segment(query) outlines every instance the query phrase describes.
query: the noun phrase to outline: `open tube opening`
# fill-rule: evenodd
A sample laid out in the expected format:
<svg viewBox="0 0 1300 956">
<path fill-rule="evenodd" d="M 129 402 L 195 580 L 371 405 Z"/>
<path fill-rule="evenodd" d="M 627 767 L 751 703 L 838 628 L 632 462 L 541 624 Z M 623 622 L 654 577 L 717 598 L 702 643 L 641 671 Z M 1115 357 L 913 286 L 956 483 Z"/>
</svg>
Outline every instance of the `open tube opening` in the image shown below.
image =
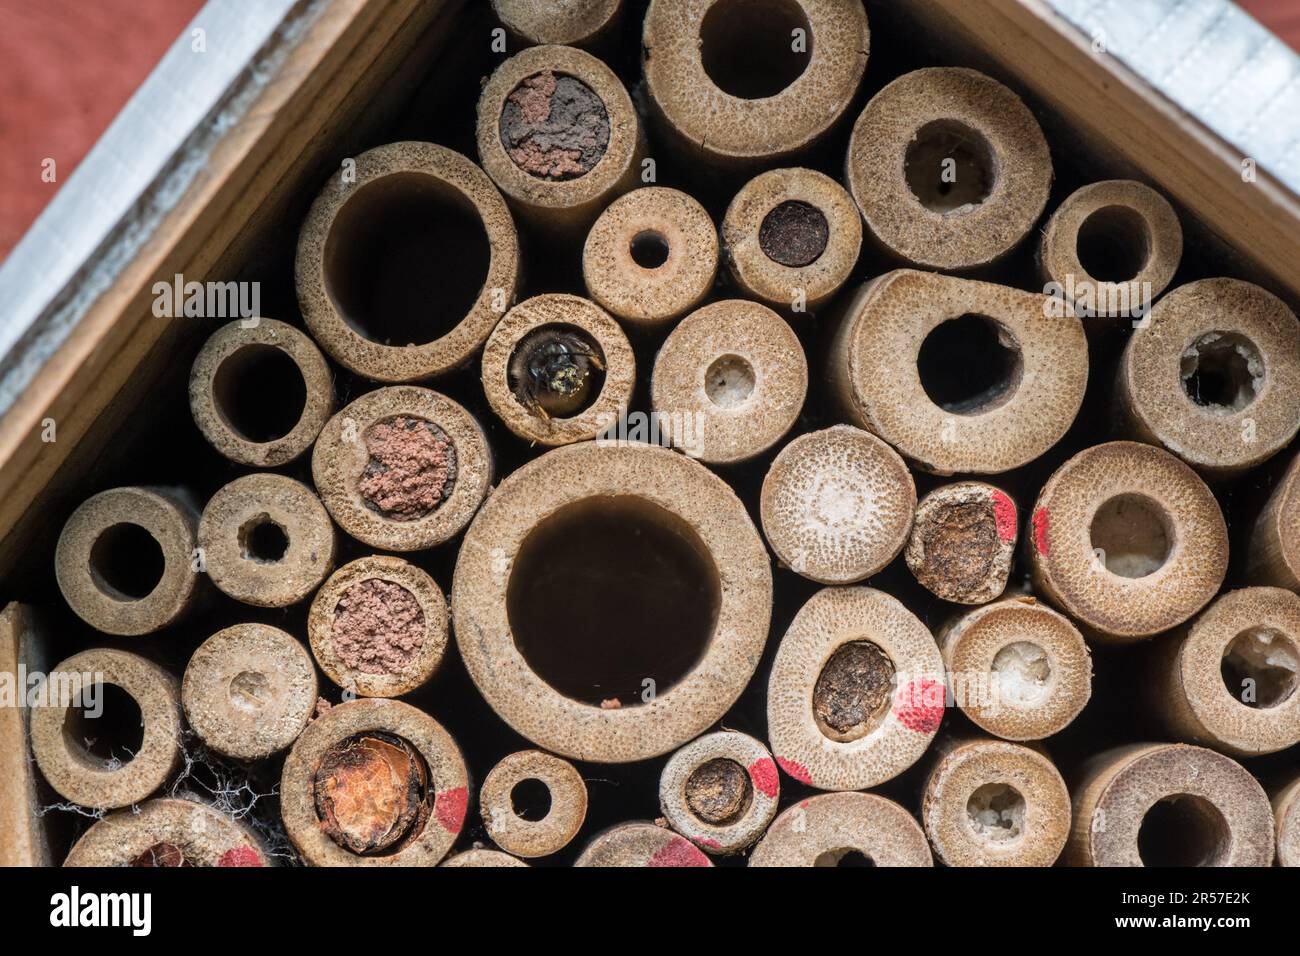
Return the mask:
<svg viewBox="0 0 1300 956">
<path fill-rule="evenodd" d="M 166 560 L 161 545 L 147 529 L 134 523 L 122 522 L 105 528 L 92 545 L 89 557 L 90 572 L 98 587 L 108 595 L 122 601 L 135 601 L 148 597 L 160 583 L 164 575 Z"/>
<path fill-rule="evenodd" d="M 811 60 L 813 41 L 811 27 L 800 5 L 792 0 L 720 0 L 708 10 L 700 25 L 700 52 L 704 71 L 723 92 L 742 99 L 762 99 L 780 94 L 803 74 Z"/>
<path fill-rule="evenodd" d="M 940 323 L 925 337 L 918 354 L 917 370 L 922 388 L 930 399 L 943 410 L 960 415 L 984 414 L 1009 400 L 1019 386 L 1023 373 L 1023 362 L 1019 346 L 1010 332 L 998 322 L 982 315 L 968 314 Z"/>
<path fill-rule="evenodd" d="M 288 435 L 298 424 L 306 407 L 307 387 L 301 369 L 289 354 L 277 346 L 255 343 L 242 346 L 226 357 L 217 367 L 212 384 L 214 407 L 228 428 L 245 441 L 263 443 L 276 441 Z"/>
</svg>

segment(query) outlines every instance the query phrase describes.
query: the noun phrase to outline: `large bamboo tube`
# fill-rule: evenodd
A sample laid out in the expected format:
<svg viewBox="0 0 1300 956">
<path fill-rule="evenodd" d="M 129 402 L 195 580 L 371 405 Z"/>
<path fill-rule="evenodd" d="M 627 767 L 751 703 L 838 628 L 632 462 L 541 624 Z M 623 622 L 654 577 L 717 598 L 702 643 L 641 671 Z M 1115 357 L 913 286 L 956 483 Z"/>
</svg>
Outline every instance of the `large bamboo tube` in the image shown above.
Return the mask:
<svg viewBox="0 0 1300 956">
<path fill-rule="evenodd" d="M 381 382 L 409 382 L 439 375 L 469 363 L 515 297 L 519 281 L 519 247 L 513 219 L 499 191 L 481 169 L 459 153 L 429 143 L 401 142 L 378 147 L 349 160 L 317 197 L 300 232 L 294 269 L 298 300 L 308 329 L 328 355 L 355 373 Z"/>
<path fill-rule="evenodd" d="M 846 419 L 881 436 L 920 468 L 939 474 L 967 473 L 996 474 L 1022 466 L 1044 454 L 1063 437 L 1081 408 L 1088 378 L 1089 356 L 1081 322 L 1071 314 L 1051 315 L 1047 296 L 998 285 L 909 270 L 895 270 L 867 284 L 846 300 L 829 357 L 829 384 Z"/>
<path fill-rule="evenodd" d="M 679 453 L 636 443 L 611 448 L 585 442 L 546 453 L 505 478 L 484 505 L 461 543 L 452 591 L 452 619 L 458 646 L 472 679 L 494 710 L 517 731 L 542 748 L 568 757 L 599 762 L 626 762 L 660 755 L 696 737 L 723 716 L 752 677 L 766 638 L 771 608 L 771 571 L 764 547 L 741 502 L 723 481 Z"/>
</svg>

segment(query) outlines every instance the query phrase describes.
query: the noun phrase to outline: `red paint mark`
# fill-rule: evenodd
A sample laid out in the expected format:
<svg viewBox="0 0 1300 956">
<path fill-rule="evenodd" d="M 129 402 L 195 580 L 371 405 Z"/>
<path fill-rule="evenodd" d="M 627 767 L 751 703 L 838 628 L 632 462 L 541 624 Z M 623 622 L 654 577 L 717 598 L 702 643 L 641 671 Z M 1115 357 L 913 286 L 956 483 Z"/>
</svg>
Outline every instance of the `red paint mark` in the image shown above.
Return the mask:
<svg viewBox="0 0 1300 956">
<path fill-rule="evenodd" d="M 435 801 L 435 815 L 439 822 L 449 833 L 460 833 L 468 807 L 468 793 L 466 787 L 459 787 L 437 794 Z"/>
<path fill-rule="evenodd" d="M 1049 549 L 1048 535 L 1049 527 L 1049 516 L 1046 507 L 1037 509 L 1033 517 L 1033 538 L 1036 549 L 1040 554 L 1047 556 Z"/>
<path fill-rule="evenodd" d="M 247 846 L 238 846 L 227 851 L 218 859 L 217 867 L 260 867 L 264 864 L 259 854 L 254 848 Z"/>
<path fill-rule="evenodd" d="M 716 850 L 721 848 L 721 845 L 719 841 L 713 838 L 702 837 L 695 840 L 695 842 L 702 846 Z"/>
<path fill-rule="evenodd" d="M 944 715 L 945 707 L 946 688 L 943 682 L 921 677 L 902 688 L 895 697 L 894 714 L 905 727 L 918 733 L 932 733 L 938 729 Z"/>
<path fill-rule="evenodd" d="M 652 855 L 646 865 L 650 867 L 711 867 L 712 865 L 707 856 L 689 841 L 678 836 Z"/>
<path fill-rule="evenodd" d="M 809 771 L 801 764 L 795 761 L 777 756 L 776 761 L 780 767 L 790 776 L 797 781 L 806 784 L 811 785 L 812 781 Z"/>
<path fill-rule="evenodd" d="M 776 765 L 772 759 L 765 757 L 757 760 L 747 768 L 754 786 L 768 798 L 775 798 L 779 791 L 779 775 Z"/>
<path fill-rule="evenodd" d="M 1015 540 L 1017 528 L 1017 516 L 1015 504 L 1010 497 L 1000 490 L 994 490 L 991 497 L 993 506 L 997 533 L 1000 539 L 1007 542 Z"/>
</svg>

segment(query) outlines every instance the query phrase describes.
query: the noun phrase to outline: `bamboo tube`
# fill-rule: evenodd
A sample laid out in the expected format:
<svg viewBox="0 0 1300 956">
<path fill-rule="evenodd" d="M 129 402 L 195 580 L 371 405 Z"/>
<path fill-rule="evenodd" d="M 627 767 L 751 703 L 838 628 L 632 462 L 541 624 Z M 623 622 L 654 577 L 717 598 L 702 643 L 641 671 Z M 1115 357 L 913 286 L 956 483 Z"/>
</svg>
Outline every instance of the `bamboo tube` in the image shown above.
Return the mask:
<svg viewBox="0 0 1300 956">
<path fill-rule="evenodd" d="M 697 307 L 712 290 L 719 261 L 718 235 L 708 212 L 691 196 L 675 189 L 648 187 L 631 191 L 612 202 L 597 219 L 585 240 L 582 263 L 584 281 L 589 297 L 634 330 L 655 330 Z"/>
<path fill-rule="evenodd" d="M 258 760 L 287 749 L 306 726 L 316 705 L 318 688 L 315 669 L 310 655 L 296 639 L 278 628 L 252 623 L 235 625 L 214 633 L 192 655 L 182 678 L 181 701 L 187 722 L 208 747 L 223 755 L 241 761 Z"/>
<path fill-rule="evenodd" d="M 1232 759 L 1207 749 L 1178 744 L 1136 744 L 1100 753 L 1086 764 L 1081 783 L 1073 789 L 1073 824 L 1064 859 L 1072 866 L 1268 866 L 1275 856 L 1273 811 L 1260 784 Z"/>
<path fill-rule="evenodd" d="M 1300 454 L 1289 463 L 1285 473 L 1273 490 L 1265 506 L 1253 526 L 1248 544 L 1246 578 L 1252 584 L 1282 587 L 1300 591 L 1300 496 L 1297 492 L 1300 487 Z"/>
<path fill-rule="evenodd" d="M 458 646 L 469 674 L 489 704 L 505 722 L 541 748 L 573 759 L 614 763 L 645 759 L 670 751 L 704 732 L 725 714 L 754 674 L 770 622 L 772 586 L 769 559 L 744 507 L 724 481 L 684 456 L 659 447 L 633 443 L 611 448 L 586 442 L 549 452 L 521 467 L 499 485 L 472 523 L 459 551 L 452 592 L 452 617 Z"/>
<path fill-rule="evenodd" d="M 64 798 L 87 808 L 116 808 L 138 803 L 155 792 L 180 767 L 182 727 L 178 680 L 168 672 L 139 655 L 103 647 L 78 653 L 58 664 L 54 672 L 81 690 L 79 694 L 62 696 L 32 710 L 30 719 L 31 749 L 46 781 Z M 109 684 L 117 691 L 105 692 Z"/>
<path fill-rule="evenodd" d="M 1155 300 L 1166 289 L 1180 265 L 1184 240 L 1178 216 L 1168 201 L 1154 189 L 1133 180 L 1111 180 L 1082 186 L 1061 203 L 1043 230 L 1038 253 L 1040 275 L 1083 316 L 1142 318 Z"/>
<path fill-rule="evenodd" d="M 957 473 L 998 474 L 1022 466 L 1044 454 L 1063 437 L 1081 408 L 1088 377 L 1088 348 L 1082 325 L 1074 315 L 1051 316 L 1047 297 L 999 285 L 899 269 L 866 284 L 846 301 L 829 357 L 829 383 L 846 420 L 876 433 L 923 470 L 943 475 Z"/>
<path fill-rule="evenodd" d="M 308 449 L 333 410 L 334 398 L 331 370 L 316 344 L 299 330 L 280 321 L 260 317 L 231 323 L 218 330 L 205 342 L 192 367 L 189 384 L 189 402 L 195 422 L 209 443 L 232 462 L 255 467 L 275 467 L 295 460 Z"/>
<path fill-rule="evenodd" d="M 328 678 L 349 692 L 368 697 L 400 697 L 421 687 L 437 672 L 447 648 L 449 625 L 446 601 L 437 583 L 423 569 L 392 556 L 368 556 L 349 563 L 333 574 L 314 598 L 308 617 L 308 634 L 313 655 Z"/>
<path fill-rule="evenodd" d="M 1148 445 L 1131 442 L 1114 442 L 1085 449 L 1064 463 L 1045 484 L 1034 507 L 1028 551 L 1035 589 L 1087 628 L 1098 639 L 1122 642 L 1142 639 L 1180 625 L 1212 600 L 1225 578 L 1228 558 L 1227 530 L 1220 508 L 1211 491 L 1191 469 L 1168 453 Z"/>
<path fill-rule="evenodd" d="M 221 488 L 208 502 L 199 521 L 197 539 L 208 575 L 219 590 L 237 600 L 260 607 L 286 607 L 301 601 L 317 588 L 333 567 L 336 543 L 335 531 L 328 512 L 313 491 L 301 482 L 277 474 L 255 474 L 241 477 Z"/>
<path fill-rule="evenodd" d="M 721 731 L 698 738 L 673 754 L 662 771 L 659 784 L 660 807 L 670 826 L 706 852 L 717 855 L 728 855 L 741 852 L 758 840 L 776 815 L 780 790 L 778 769 L 770 753 L 759 740 L 736 731 Z"/>
<path fill-rule="evenodd" d="M 915 484 L 905 464 L 895 451 L 872 434 L 844 424 L 805 434 L 791 441 L 775 458 L 763 482 L 760 508 L 764 534 L 780 561 L 800 575 L 823 584 L 847 584 L 862 581 L 884 568 L 902 551 L 911 528 L 916 506 Z"/>
<path fill-rule="evenodd" d="M 712 303 L 686 317 L 672 331 L 657 353 L 651 381 L 651 404 L 662 429 L 673 445 L 706 464 L 733 464 L 749 460 L 771 449 L 794 425 L 802 409 L 808 388 L 808 368 L 801 343 L 787 323 L 778 314 L 757 303 L 736 299 Z"/>
<path fill-rule="evenodd" d="M 746 296 L 792 313 L 818 310 L 845 284 L 858 258 L 862 237 L 862 218 L 851 196 L 836 181 L 812 169 L 792 168 L 767 171 L 748 182 L 736 195 L 727 209 L 722 225 L 724 260 L 732 279 Z"/>
<path fill-rule="evenodd" d="M 874 794 L 850 792 L 818 795 L 783 810 L 754 849 L 749 861 L 750 867 L 843 867 L 856 865 L 886 867 L 928 867 L 933 865 L 933 858 L 924 833 L 911 814 L 895 802 Z"/>
<path fill-rule="evenodd" d="M 1061 731 L 1075 719 L 1089 701 L 1092 690 L 1092 664 L 1089 649 L 1082 635 L 1069 619 L 1023 593 L 962 613 L 942 629 L 937 637 L 956 703 L 973 723 L 990 734 L 1013 741 L 1040 740 Z"/>
<path fill-rule="evenodd" d="M 624 0 L 582 0 L 576 3 L 565 0 L 492 0 L 493 11 L 509 32 L 515 42 L 521 45 L 559 44 L 584 47 L 598 46 L 611 34 L 619 21 Z"/>
<path fill-rule="evenodd" d="M 1066 845 L 1071 825 L 1070 797 L 1064 781 L 1050 758 L 1027 746 L 984 738 L 957 740 L 941 749 L 926 778 L 921 815 L 923 826 L 938 858 L 948 866 L 1052 866 Z"/>
<path fill-rule="evenodd" d="M 55 572 L 60 591 L 74 612 L 94 628 L 111 635 L 134 636 L 150 633 L 176 622 L 191 608 L 197 595 L 196 544 L 197 511 L 187 493 L 167 488 L 126 487 L 100 492 L 82 503 L 63 526 L 55 552 Z"/>
<path fill-rule="evenodd" d="M 725 170 L 748 170 L 808 152 L 840 120 L 855 96 L 866 67 L 870 35 L 865 12 L 860 4 L 829 0 L 652 0 L 645 19 L 642 41 L 644 76 L 650 116 L 662 138 L 686 163 L 699 162 Z"/>
<path fill-rule="evenodd" d="M 1014 500 L 1002 490 L 980 482 L 961 482 L 938 487 L 919 501 L 905 552 L 906 563 L 918 582 L 937 597 L 956 603 L 977 605 L 993 600 L 1005 590 L 1016 546 L 1018 514 Z"/>
<path fill-rule="evenodd" d="M 494 412 L 514 434 L 528 441 L 553 446 L 592 439 L 619 420 L 631 402 L 636 379 L 635 356 L 623 330 L 603 309 L 586 299 L 568 294 L 543 294 L 516 305 L 495 328 L 484 349 L 481 376 L 485 394 Z"/>
<path fill-rule="evenodd" d="M 1152 662 L 1152 679 L 1156 689 L 1152 705 L 1174 738 L 1211 747 L 1238 758 L 1277 752 L 1300 743 L 1300 638 L 1300 596 L 1281 588 L 1251 587 L 1224 593 L 1208 606 L 1191 625 L 1160 639 Z"/>
<path fill-rule="evenodd" d="M 530 865 L 506 853 L 488 849 L 476 848 L 451 856 L 438 865 L 442 867 L 457 868 L 469 867 L 476 868 L 528 867 Z"/>
<path fill-rule="evenodd" d="M 689 841 L 667 829 L 646 822 L 632 822 L 613 827 L 594 837 L 574 864 L 575 867 L 651 867 L 713 867 L 711 860 Z"/>
<path fill-rule="evenodd" d="M 360 699 L 331 707 L 310 723 L 285 760 L 280 790 L 283 820 L 288 835 L 309 866 L 436 866 L 450 849 L 463 828 L 468 802 L 468 775 L 458 745 L 435 719 L 411 705 L 389 699 Z"/>
<path fill-rule="evenodd" d="M 497 763 L 485 778 L 480 793 L 480 811 L 489 835 L 495 843 L 507 852 L 526 859 L 551 855 L 566 847 L 578 833 L 586 817 L 588 796 L 585 782 L 576 768 L 569 762 L 539 751 L 522 751 L 507 756 Z M 528 806 L 527 789 L 534 786 L 546 790 L 545 807 Z"/>
<path fill-rule="evenodd" d="M 49 835 L 39 815 L 42 787 L 30 757 L 30 711 L 26 695 L 28 688 L 19 674 L 46 674 L 46 634 L 39 630 L 36 612 L 28 605 L 11 602 L 0 611 L 0 680 L 13 680 L 13 696 L 24 695 L 21 700 L 11 699 L 0 710 L 0 835 L 0 867 L 50 866 L 52 858 Z"/>
<path fill-rule="evenodd" d="M 1272 799 L 1277 839 L 1277 864 L 1286 867 L 1300 867 L 1300 776 L 1275 791 Z"/>
<path fill-rule="evenodd" d="M 328 512 L 345 532 L 372 547 L 396 551 L 413 551 L 437 546 L 460 532 L 468 523 L 492 484 L 493 462 L 487 439 L 477 420 L 458 403 L 432 390 L 411 386 L 381 388 L 361 396 L 331 418 L 322 431 L 313 452 L 312 471 L 315 486 Z"/>
<path fill-rule="evenodd" d="M 477 148 L 483 167 L 521 218 L 550 237 L 566 239 L 582 235 L 611 200 L 639 185 L 645 144 L 637 113 L 620 79 L 601 60 L 573 47 L 547 45 L 530 48 L 513 56 L 496 69 L 484 87 L 477 106 Z"/>
<path fill-rule="evenodd" d="M 346 161 L 342 172 L 325 186 L 313 204 L 299 236 L 294 273 L 298 299 L 308 330 L 330 357 L 357 374 L 382 382 L 406 382 L 437 376 L 469 363 L 515 297 L 519 282 L 519 247 L 513 219 L 500 193 L 484 172 L 461 154 L 429 143 L 401 142 L 378 147 Z"/>
<path fill-rule="evenodd" d="M 886 251 L 909 265 L 936 270 L 966 270 L 987 265 L 1004 257 L 1030 233 L 1046 206 L 1054 172 L 1048 145 L 1033 114 L 1013 91 L 977 71 L 961 68 L 925 68 L 900 76 L 872 98 L 854 125 L 846 161 L 846 183 L 862 211 L 869 232 Z"/>
<path fill-rule="evenodd" d="M 90 827 L 75 844 L 64 863 L 67 867 L 261 867 L 273 865 L 258 837 L 247 827 L 212 807 L 186 799 L 157 798 L 107 816 Z"/>
<path fill-rule="evenodd" d="M 768 684 L 767 711 L 769 737 L 778 765 L 795 780 L 823 790 L 861 790 L 888 781 L 916 762 L 928 747 L 943 719 L 945 704 L 944 668 L 939 650 L 926 626 L 891 595 L 868 588 L 823 588 L 799 610 L 777 649 Z"/>
<path fill-rule="evenodd" d="M 1220 278 L 1195 281 L 1169 292 L 1152 310 L 1148 321 L 1133 331 L 1121 359 L 1116 395 L 1123 427 L 1133 437 L 1164 447 L 1210 477 L 1227 477 L 1258 465 L 1285 447 L 1300 429 L 1300 322 L 1282 301 L 1260 287 L 1234 279 Z"/>
</svg>

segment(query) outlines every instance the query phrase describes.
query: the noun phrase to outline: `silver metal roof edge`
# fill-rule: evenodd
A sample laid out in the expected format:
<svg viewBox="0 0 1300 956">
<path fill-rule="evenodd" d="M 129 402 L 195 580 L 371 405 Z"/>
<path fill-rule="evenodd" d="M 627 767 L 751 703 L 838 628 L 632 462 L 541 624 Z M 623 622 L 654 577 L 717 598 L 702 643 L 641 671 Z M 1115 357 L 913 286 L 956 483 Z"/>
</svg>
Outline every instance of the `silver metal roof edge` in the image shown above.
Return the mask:
<svg viewBox="0 0 1300 956">
<path fill-rule="evenodd" d="M 208 0 L 2 265 L 0 275 L 0 415 L 6 414 L 38 371 L 136 255 L 204 169 L 215 148 L 255 102 L 303 35 L 332 0 Z"/>
</svg>

